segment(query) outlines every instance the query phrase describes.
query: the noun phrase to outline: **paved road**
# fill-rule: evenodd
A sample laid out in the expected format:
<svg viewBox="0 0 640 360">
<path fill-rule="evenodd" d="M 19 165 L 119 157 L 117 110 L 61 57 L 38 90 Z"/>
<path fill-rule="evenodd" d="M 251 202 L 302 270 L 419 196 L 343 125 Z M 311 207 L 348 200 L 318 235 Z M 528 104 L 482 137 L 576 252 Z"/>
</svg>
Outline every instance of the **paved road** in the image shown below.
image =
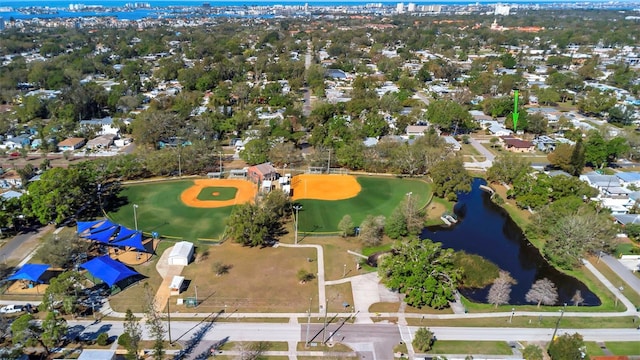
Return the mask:
<svg viewBox="0 0 640 360">
<path fill-rule="evenodd" d="M 635 291 L 640 295 L 640 278 L 636 277 L 630 270 L 623 265 L 615 258 L 607 254 L 603 254 L 600 259 L 620 277 Z M 617 283 L 613 285 L 618 285 Z M 635 304 L 639 306 L 640 304 Z"/>
<path fill-rule="evenodd" d="M 292 341 L 301 342 L 306 340 L 306 325 L 286 323 L 246 323 L 220 322 L 214 324 L 212 328 L 203 336 L 203 340 L 215 341 L 228 338 L 228 341 Z M 474 327 L 430 327 L 438 339 L 445 340 L 509 341 L 550 341 L 554 328 L 496 328 Z M 382 342 L 380 347 L 387 351 L 400 341 L 398 326 L 391 324 L 375 324 L 371 325 L 347 324 L 338 330 L 338 322 L 327 326 L 326 341 L 333 332 L 334 341 L 342 341 L 356 344 L 376 342 Z M 612 329 L 573 329 L 560 327 L 558 334 L 579 332 L 587 341 L 640 341 L 640 331 L 632 328 Z M 77 326 L 82 329 L 81 333 L 91 335 L 106 331 L 111 335 L 120 335 L 123 331 L 122 322 L 103 322 L 95 323 L 89 320 L 73 321 L 67 322 L 70 327 Z M 199 327 L 200 322 L 192 321 L 171 321 L 172 340 L 182 336 L 182 340 L 187 340 Z M 322 324 L 310 324 L 310 338 L 322 329 Z M 143 325 L 143 339 L 151 339 L 147 329 Z M 409 327 L 412 334 L 420 327 Z M 313 342 L 321 342 L 321 334 Z"/>
<path fill-rule="evenodd" d="M 492 166 L 495 155 L 483 146 L 481 144 L 477 139 L 470 137 L 469 139 L 470 145 L 471 145 L 487 159 L 485 161 L 477 162 L 467 162 L 464 164 L 466 168 L 477 168 L 486 169 Z"/>
<path fill-rule="evenodd" d="M 0 260 L 4 263 L 11 262 L 15 262 L 17 263 L 21 261 L 33 251 L 38 243 L 38 239 L 45 233 L 52 230 L 52 225 L 22 233 L 7 241 L 0 249 Z"/>
</svg>

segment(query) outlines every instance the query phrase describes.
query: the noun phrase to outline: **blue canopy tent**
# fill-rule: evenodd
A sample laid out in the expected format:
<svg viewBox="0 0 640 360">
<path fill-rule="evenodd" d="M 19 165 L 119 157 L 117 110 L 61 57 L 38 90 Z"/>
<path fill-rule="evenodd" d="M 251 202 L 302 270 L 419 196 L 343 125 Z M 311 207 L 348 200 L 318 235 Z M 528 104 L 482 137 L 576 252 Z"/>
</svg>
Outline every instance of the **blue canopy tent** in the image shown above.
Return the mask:
<svg viewBox="0 0 640 360">
<path fill-rule="evenodd" d="M 38 280 L 50 267 L 50 265 L 44 264 L 25 264 L 17 271 L 13 275 L 8 278 L 8 280 L 26 280 L 34 282 L 42 282 Z"/>
<path fill-rule="evenodd" d="M 85 269 L 95 277 L 101 280 L 110 287 L 114 286 L 118 282 L 133 276 L 138 275 L 138 273 L 130 269 L 120 262 L 112 259 L 107 255 L 95 258 L 79 266 Z"/>
<path fill-rule="evenodd" d="M 139 251 L 145 252 L 149 252 L 148 251 L 145 247 L 142 242 L 142 233 L 140 232 L 135 232 L 134 235 L 133 235 L 128 238 L 119 241 L 115 241 L 110 245 L 114 246 L 131 247 Z"/>
<path fill-rule="evenodd" d="M 81 222 L 77 222 L 77 233 L 80 234 L 89 229 L 99 224 L 105 220 L 96 220 L 98 221 Z"/>
<path fill-rule="evenodd" d="M 113 242 L 118 242 L 126 239 L 137 233 L 138 233 L 138 231 L 126 228 L 127 227 L 121 226 L 120 225 L 120 229 L 116 236 L 113 240 Z"/>
<path fill-rule="evenodd" d="M 114 223 L 107 219 L 108 220 L 105 220 L 99 225 L 92 228 L 88 229 L 91 234 L 104 231 L 110 228 L 117 227 L 118 225 Z"/>
<path fill-rule="evenodd" d="M 113 227 L 100 232 L 91 233 L 85 236 L 86 239 L 94 240 L 99 242 L 108 244 L 109 243 L 112 236 L 116 231 L 118 227 Z"/>
</svg>

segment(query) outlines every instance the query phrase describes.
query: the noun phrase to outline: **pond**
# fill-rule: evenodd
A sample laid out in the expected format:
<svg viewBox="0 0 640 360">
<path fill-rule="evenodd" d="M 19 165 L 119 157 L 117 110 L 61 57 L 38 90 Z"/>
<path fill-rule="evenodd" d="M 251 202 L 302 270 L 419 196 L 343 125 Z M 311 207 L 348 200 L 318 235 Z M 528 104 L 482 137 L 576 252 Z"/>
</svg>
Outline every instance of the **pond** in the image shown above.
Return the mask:
<svg viewBox="0 0 640 360">
<path fill-rule="evenodd" d="M 450 227 L 429 227 L 422 231 L 421 238 L 443 243 L 443 248 L 449 248 L 479 255 L 495 263 L 500 269 L 508 271 L 517 282 L 512 288 L 510 304 L 519 305 L 526 304 L 525 295 L 535 281 L 544 278 L 551 280 L 558 289 L 559 297 L 558 304 L 572 304 L 571 299 L 577 290 L 580 290 L 586 306 L 596 306 L 601 304 L 599 298 L 588 289 L 583 283 L 572 277 L 562 273 L 550 265 L 541 254 L 525 237 L 522 231 L 511 219 L 506 211 L 492 202 L 489 194 L 478 187 L 486 182 L 482 179 L 476 178 L 473 182 L 471 193 L 459 195 L 454 211 L 458 218 L 458 223 Z M 473 301 L 484 303 L 490 286 L 480 289 L 460 289 L 461 294 Z"/>
</svg>

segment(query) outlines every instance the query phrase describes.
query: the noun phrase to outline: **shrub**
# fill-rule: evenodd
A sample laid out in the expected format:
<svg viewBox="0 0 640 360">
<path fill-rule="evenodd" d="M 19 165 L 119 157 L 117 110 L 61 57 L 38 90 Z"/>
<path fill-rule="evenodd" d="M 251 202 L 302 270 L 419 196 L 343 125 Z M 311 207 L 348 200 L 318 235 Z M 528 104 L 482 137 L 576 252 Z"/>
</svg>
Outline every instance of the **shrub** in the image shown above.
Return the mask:
<svg viewBox="0 0 640 360">
<path fill-rule="evenodd" d="M 106 333 L 104 332 L 99 334 L 96 340 L 96 343 L 100 346 L 105 346 L 107 345 L 109 340 L 109 335 Z"/>
<path fill-rule="evenodd" d="M 130 341 L 130 337 L 129 333 L 126 332 L 124 333 L 118 337 L 117 344 L 125 348 L 128 348 Z"/>
</svg>

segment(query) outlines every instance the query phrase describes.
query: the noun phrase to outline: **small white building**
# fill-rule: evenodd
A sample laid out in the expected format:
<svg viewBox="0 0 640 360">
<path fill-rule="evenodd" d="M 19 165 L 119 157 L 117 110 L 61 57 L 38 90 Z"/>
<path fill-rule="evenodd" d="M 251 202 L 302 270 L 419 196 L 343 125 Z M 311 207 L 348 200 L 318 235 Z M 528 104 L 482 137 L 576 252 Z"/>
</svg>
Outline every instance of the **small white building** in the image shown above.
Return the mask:
<svg viewBox="0 0 640 360">
<path fill-rule="evenodd" d="M 184 241 L 175 244 L 169 255 L 168 262 L 169 265 L 180 265 L 185 266 L 189 264 L 193 256 L 194 250 L 193 243 Z"/>
<path fill-rule="evenodd" d="M 83 349 L 80 355 L 77 359 L 80 360 L 112 360 L 116 358 L 116 350 L 98 349 Z"/>
<path fill-rule="evenodd" d="M 177 276 L 173 276 L 172 280 L 169 286 L 171 296 L 175 296 L 180 294 L 182 290 L 184 283 L 185 277 L 183 276 L 179 276 L 175 275 Z"/>
</svg>

